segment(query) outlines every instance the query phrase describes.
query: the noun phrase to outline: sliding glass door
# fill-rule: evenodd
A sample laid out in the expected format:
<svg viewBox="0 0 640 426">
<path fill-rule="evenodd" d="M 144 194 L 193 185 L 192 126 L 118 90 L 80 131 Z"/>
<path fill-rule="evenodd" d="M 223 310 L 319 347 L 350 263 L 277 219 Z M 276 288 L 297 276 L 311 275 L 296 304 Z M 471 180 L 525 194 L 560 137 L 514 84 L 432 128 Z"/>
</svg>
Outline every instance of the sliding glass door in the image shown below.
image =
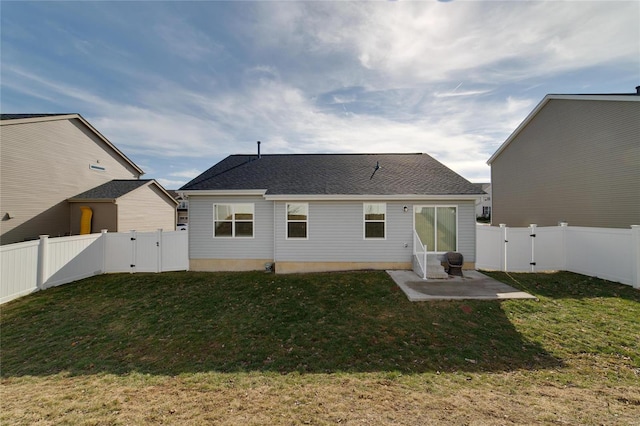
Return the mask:
<svg viewBox="0 0 640 426">
<path fill-rule="evenodd" d="M 457 207 L 453 206 L 414 206 L 414 227 L 423 244 L 427 246 L 427 251 L 434 252 L 445 252 L 457 250 Z"/>
</svg>

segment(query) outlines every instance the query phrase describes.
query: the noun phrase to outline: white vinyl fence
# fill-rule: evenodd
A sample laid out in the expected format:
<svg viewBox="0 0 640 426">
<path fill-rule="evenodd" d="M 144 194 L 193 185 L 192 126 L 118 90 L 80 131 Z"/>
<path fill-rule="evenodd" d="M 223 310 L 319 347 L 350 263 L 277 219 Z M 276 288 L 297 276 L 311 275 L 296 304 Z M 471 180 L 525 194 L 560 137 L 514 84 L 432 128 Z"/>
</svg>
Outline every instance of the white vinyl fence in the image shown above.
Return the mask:
<svg viewBox="0 0 640 426">
<path fill-rule="evenodd" d="M 476 225 L 476 268 L 481 269 L 514 272 L 539 272 L 565 270 L 618 282 L 640 288 L 640 226 L 632 225 L 630 229 L 570 227 L 566 223 L 556 227 L 538 227 L 534 224 L 526 228 L 509 228 L 504 225 L 496 226 Z"/>
<path fill-rule="evenodd" d="M 181 231 L 158 232 L 139 233 L 132 231 L 128 233 L 108 233 L 104 231 L 99 234 L 54 238 L 42 235 L 39 240 L 8 245 L 0 247 L 0 304 L 33 292 L 88 277 L 105 273 L 124 272 L 156 272 L 188 270 L 188 239 L 187 232 Z"/>
</svg>

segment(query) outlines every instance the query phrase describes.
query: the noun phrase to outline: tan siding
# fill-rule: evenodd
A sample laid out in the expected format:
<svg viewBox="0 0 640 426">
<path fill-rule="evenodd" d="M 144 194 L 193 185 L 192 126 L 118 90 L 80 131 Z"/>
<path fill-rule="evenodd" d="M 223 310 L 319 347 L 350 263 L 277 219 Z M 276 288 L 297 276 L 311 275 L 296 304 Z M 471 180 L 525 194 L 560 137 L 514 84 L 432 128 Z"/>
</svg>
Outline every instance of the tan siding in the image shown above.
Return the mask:
<svg viewBox="0 0 640 426">
<path fill-rule="evenodd" d="M 20 241 L 42 234 L 58 236 L 70 233 L 69 204 L 64 200 L 113 179 L 124 179 L 139 178 L 137 172 L 124 160 L 93 134 L 79 121 L 75 119 L 17 124 L 3 124 L 0 129 L 0 218 L 8 212 L 14 218 L 0 222 L 3 244 Z M 92 171 L 88 166 L 98 162 L 107 169 L 103 172 Z"/>
<path fill-rule="evenodd" d="M 111 202 L 107 202 L 81 203 L 75 202 L 70 204 L 70 227 L 72 235 L 77 235 L 80 231 L 81 206 L 86 206 L 92 209 L 91 233 L 96 233 L 101 232 L 102 229 L 106 229 L 110 232 L 117 232 L 117 207 L 115 203 Z"/>
<path fill-rule="evenodd" d="M 556 225 L 560 221 L 566 221 L 575 226 L 628 228 L 630 224 L 640 224 L 640 102 L 565 100 L 554 99 L 549 101 L 534 118 L 492 163 L 492 180 L 493 224 L 505 223 L 509 226 L 526 226 L 532 222 L 542 226 Z"/>
<path fill-rule="evenodd" d="M 142 232 L 154 231 L 160 228 L 166 231 L 171 231 L 175 230 L 175 217 L 176 213 L 175 204 L 169 199 L 154 185 L 150 184 L 141 187 L 119 198 L 116 202 L 118 209 L 118 232 L 127 232 L 131 230 Z"/>
</svg>

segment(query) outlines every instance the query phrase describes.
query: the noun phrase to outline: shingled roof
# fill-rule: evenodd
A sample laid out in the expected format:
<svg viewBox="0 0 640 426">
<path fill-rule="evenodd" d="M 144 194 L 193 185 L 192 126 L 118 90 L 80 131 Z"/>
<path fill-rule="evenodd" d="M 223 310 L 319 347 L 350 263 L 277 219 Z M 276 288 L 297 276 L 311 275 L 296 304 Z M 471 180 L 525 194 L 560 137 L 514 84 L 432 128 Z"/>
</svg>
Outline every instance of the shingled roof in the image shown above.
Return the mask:
<svg viewBox="0 0 640 426">
<path fill-rule="evenodd" d="M 289 154 L 263 155 L 259 158 L 255 155 L 231 155 L 209 169 L 182 187 L 181 190 L 266 190 L 267 195 L 454 195 L 462 194 L 469 195 L 484 193 L 470 182 L 427 154 Z"/>
<path fill-rule="evenodd" d="M 73 197 L 69 200 L 111 200 L 116 199 L 146 184 L 151 181 L 150 179 L 144 180 L 132 179 L 130 180 L 113 180 L 84 192 Z"/>
</svg>

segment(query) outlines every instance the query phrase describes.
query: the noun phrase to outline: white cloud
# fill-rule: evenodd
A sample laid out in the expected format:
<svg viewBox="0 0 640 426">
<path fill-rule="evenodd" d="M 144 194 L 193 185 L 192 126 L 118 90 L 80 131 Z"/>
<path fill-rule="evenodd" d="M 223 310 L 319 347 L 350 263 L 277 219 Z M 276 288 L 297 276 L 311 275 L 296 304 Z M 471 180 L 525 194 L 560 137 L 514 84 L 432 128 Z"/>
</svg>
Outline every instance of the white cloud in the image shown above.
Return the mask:
<svg viewBox="0 0 640 426">
<path fill-rule="evenodd" d="M 213 55 L 218 54 L 223 50 L 223 46 L 219 43 L 212 39 L 205 33 L 199 30 L 188 23 L 181 19 L 174 16 L 167 16 L 164 21 L 155 25 L 155 32 L 164 43 L 167 49 L 173 54 L 187 59 L 191 61 L 204 61 Z"/>
<path fill-rule="evenodd" d="M 485 162 L 533 108 L 546 88 L 539 85 L 567 72 L 605 64 L 624 69 L 632 60 L 637 72 L 640 32 L 636 21 L 640 2 L 463 2 L 441 3 L 407 2 L 255 2 L 225 15 L 224 29 L 233 30 L 226 39 L 203 25 L 192 15 L 198 6 L 214 14 L 219 6 L 228 12 L 226 3 L 193 2 L 184 7 L 189 12 L 170 15 L 159 5 L 149 22 L 149 30 L 135 46 L 153 49 L 153 58 L 167 58 L 166 69 L 145 63 L 146 56 L 115 38 L 103 40 L 113 54 L 94 59 L 96 67 L 69 73 L 61 56 L 51 56 L 49 68 L 29 67 L 30 61 L 2 62 L 3 86 L 41 104 L 58 105 L 62 111 L 78 111 L 126 154 L 143 159 L 153 176 L 160 175 L 164 186 L 177 187 L 228 154 L 256 152 L 255 141 L 262 140 L 262 153 L 341 152 L 427 152 L 468 178 L 487 180 L 489 172 Z M 142 34 L 134 20 L 116 12 L 121 39 Z M 90 73 L 94 69 L 102 69 L 112 86 L 99 86 L 102 75 Z M 10 48 L 12 60 L 29 53 Z"/>
<path fill-rule="evenodd" d="M 169 173 L 169 176 L 176 177 L 180 177 L 188 179 L 192 179 L 198 176 L 201 172 L 200 170 L 196 169 L 187 169 L 189 170 L 184 170 L 176 172 L 173 172 Z"/>
<path fill-rule="evenodd" d="M 157 180 L 163 188 L 175 190 L 181 187 L 189 181 L 187 180 L 172 180 L 164 178 L 159 178 L 155 180 Z"/>
<path fill-rule="evenodd" d="M 437 82 L 463 77 L 486 82 L 547 75 L 557 72 L 604 64 L 614 60 L 636 61 L 640 46 L 640 32 L 637 22 L 640 4 L 636 2 L 456 2 L 449 3 L 390 2 L 322 3 L 287 4 L 277 7 L 270 4 L 265 9 L 264 19 L 257 26 L 255 39 L 283 43 L 295 54 L 302 54 L 311 46 L 318 52 L 346 52 L 357 58 L 363 67 L 381 74 L 377 83 L 406 84 Z"/>
</svg>

